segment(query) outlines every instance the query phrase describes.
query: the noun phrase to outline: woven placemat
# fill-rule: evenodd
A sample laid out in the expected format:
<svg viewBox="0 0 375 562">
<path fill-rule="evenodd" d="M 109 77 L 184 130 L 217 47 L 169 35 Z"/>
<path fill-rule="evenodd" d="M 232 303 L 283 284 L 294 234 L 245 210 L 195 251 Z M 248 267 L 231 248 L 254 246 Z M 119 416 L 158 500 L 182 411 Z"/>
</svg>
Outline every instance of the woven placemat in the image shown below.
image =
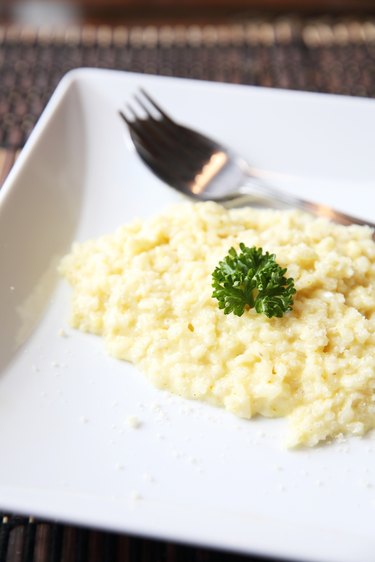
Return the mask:
<svg viewBox="0 0 375 562">
<path fill-rule="evenodd" d="M 375 22 L 369 21 L 340 20 L 336 21 L 285 19 L 273 21 L 259 20 L 238 24 L 215 26 L 163 26 L 129 27 L 87 26 L 50 29 L 13 26 L 0 28 L 0 147 L 22 147 L 37 119 L 62 76 L 71 69 L 84 66 L 115 69 L 209 80 L 362 96 L 375 96 Z"/>
<path fill-rule="evenodd" d="M 119 534 L 86 529 L 50 522 L 36 521 L 32 518 L 25 518 L 14 516 L 3 516 L 0 526 L 0 562 L 7 562 L 266 562 L 266 558 L 250 557 L 158 541 L 142 539 Z"/>
<path fill-rule="evenodd" d="M 297 18 L 285 18 L 281 20 L 251 20 L 240 24 L 193 26 L 129 27 L 87 26 L 56 29 L 37 29 L 13 26 L 0 28 L 0 185 L 61 77 L 72 68 L 85 66 L 227 82 L 371 97 L 375 97 L 375 21 L 343 20 L 301 20 Z M 256 557 L 244 557 L 197 548 L 103 532 L 0 513 L 0 562 L 216 562 L 261 561 Z"/>
</svg>

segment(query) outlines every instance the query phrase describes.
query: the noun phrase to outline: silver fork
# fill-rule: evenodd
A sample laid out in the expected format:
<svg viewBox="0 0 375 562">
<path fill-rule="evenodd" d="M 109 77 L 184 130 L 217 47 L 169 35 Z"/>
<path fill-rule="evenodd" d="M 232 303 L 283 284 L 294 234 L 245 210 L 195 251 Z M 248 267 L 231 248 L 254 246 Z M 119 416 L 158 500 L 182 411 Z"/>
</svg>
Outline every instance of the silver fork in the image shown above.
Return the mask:
<svg viewBox="0 0 375 562">
<path fill-rule="evenodd" d="M 344 225 L 354 224 L 367 225 L 375 229 L 375 224 L 346 214 L 321 204 L 305 200 L 265 184 L 252 175 L 250 166 L 243 158 L 220 143 L 174 121 L 151 97 L 145 90 L 141 89 L 134 97 L 137 105 L 127 103 L 127 112 L 119 112 L 126 123 L 137 152 L 146 165 L 162 180 L 170 186 L 197 200 L 211 200 L 227 205 L 239 200 L 246 203 L 268 207 L 288 207 L 297 208 Z"/>
</svg>

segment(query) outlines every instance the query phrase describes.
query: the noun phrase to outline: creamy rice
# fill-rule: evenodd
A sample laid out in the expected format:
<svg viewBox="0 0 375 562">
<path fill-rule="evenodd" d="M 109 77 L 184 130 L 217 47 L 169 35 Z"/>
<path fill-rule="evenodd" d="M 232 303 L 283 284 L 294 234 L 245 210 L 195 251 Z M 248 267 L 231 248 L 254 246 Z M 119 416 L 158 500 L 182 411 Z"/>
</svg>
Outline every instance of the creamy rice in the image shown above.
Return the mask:
<svg viewBox="0 0 375 562">
<path fill-rule="evenodd" d="M 362 435 L 375 426 L 375 361 L 374 350 L 375 300 L 375 245 L 370 228 L 355 226 L 345 227 L 295 211 L 256 210 L 249 208 L 227 210 L 213 203 L 184 203 L 173 207 L 156 217 L 144 221 L 136 220 L 101 238 L 74 245 L 70 254 L 62 260 L 61 271 L 73 288 L 71 323 L 75 328 L 103 336 L 109 354 L 136 364 L 155 385 L 187 398 L 203 400 L 224 407 L 238 416 L 249 418 L 258 414 L 269 417 L 285 416 L 289 420 L 287 446 L 312 445 L 342 434 Z M 281 318 L 267 318 L 251 309 L 242 316 L 224 315 L 212 297 L 211 273 L 232 246 L 238 248 L 240 242 L 274 253 L 277 261 L 294 278 L 297 291 L 293 309 Z"/>
</svg>

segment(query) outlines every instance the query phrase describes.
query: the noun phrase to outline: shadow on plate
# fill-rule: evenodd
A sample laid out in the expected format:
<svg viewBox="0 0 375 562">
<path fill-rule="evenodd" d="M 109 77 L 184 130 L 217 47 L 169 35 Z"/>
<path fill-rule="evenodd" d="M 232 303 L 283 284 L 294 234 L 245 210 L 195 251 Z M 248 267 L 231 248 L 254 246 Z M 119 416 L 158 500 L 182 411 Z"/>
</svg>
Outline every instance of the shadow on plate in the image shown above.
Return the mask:
<svg viewBox="0 0 375 562">
<path fill-rule="evenodd" d="M 85 169 L 84 118 L 79 92 L 73 81 L 69 86 L 53 113 L 30 139 L 28 144 L 3 188 L 0 201 L 0 262 L 1 266 L 0 289 L 0 374 L 32 332 L 44 313 L 58 279 L 57 266 L 59 259 L 68 249 L 74 237 L 82 206 L 84 186 L 83 180 Z"/>
</svg>

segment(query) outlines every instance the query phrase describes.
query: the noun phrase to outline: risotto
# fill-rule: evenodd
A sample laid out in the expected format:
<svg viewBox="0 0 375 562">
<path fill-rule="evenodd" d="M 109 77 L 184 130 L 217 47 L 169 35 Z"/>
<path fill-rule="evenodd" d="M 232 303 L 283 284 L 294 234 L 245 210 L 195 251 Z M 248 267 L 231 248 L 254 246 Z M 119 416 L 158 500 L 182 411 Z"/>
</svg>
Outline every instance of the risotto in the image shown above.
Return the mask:
<svg viewBox="0 0 375 562">
<path fill-rule="evenodd" d="M 179 204 L 150 219 L 134 221 L 105 236 L 74 245 L 70 254 L 63 259 L 60 269 L 72 287 L 71 323 L 73 327 L 102 336 L 108 352 L 116 358 L 133 362 L 156 386 L 190 399 L 199 399 L 224 408 L 243 418 L 257 416 L 288 417 L 287 446 L 313 445 L 341 435 L 362 435 L 375 426 L 375 356 L 374 352 L 375 302 L 375 246 L 370 228 L 357 226 L 344 227 L 297 211 L 258 210 L 249 208 L 227 210 L 215 203 Z M 294 278 L 296 290 L 293 309 L 281 318 L 269 318 L 250 309 L 241 316 L 224 315 L 212 295 L 212 272 L 231 247 L 237 248 L 242 241 L 248 247 L 256 246 L 274 254 L 279 265 L 287 269 L 287 275 Z"/>
</svg>

